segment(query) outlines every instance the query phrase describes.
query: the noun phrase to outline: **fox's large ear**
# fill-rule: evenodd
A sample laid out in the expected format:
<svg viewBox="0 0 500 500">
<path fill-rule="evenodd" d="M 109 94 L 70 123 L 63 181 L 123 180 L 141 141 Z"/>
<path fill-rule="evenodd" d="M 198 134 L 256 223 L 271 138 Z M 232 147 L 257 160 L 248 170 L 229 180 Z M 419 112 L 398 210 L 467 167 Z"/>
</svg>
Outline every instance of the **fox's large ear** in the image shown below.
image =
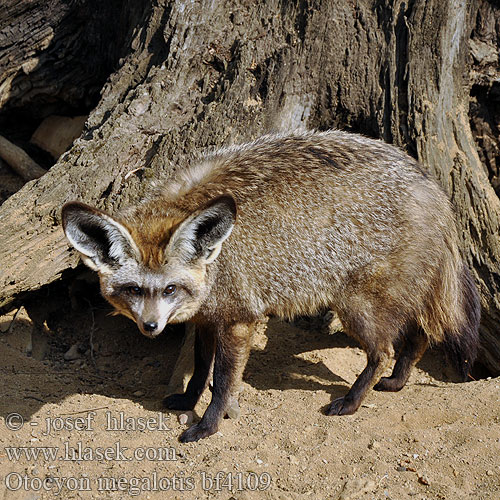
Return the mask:
<svg viewBox="0 0 500 500">
<path fill-rule="evenodd" d="M 171 237 L 167 250 L 167 254 L 176 254 L 188 261 L 203 259 L 204 264 L 209 264 L 215 260 L 220 253 L 223 243 L 230 235 L 236 219 L 236 204 L 232 196 L 224 195 L 213 200 L 207 205 L 190 216 L 182 222 Z"/>
<path fill-rule="evenodd" d="M 62 213 L 63 228 L 66 236 L 74 248 L 81 253 L 83 261 L 92 269 L 99 271 L 106 271 L 127 259 L 133 258 L 138 259 L 139 251 L 128 230 L 110 216 L 99 210 L 79 202 L 70 202 L 63 206 Z"/>
</svg>

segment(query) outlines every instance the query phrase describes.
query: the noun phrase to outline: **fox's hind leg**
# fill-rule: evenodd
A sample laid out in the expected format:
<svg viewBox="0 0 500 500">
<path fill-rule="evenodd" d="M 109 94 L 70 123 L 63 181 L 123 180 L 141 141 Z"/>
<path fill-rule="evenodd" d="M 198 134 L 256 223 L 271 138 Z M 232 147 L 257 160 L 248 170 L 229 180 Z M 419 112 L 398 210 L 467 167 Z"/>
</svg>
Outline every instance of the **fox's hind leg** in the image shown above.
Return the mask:
<svg viewBox="0 0 500 500">
<path fill-rule="evenodd" d="M 333 400 L 326 412 L 329 415 L 349 415 L 355 413 L 369 390 L 377 383 L 392 359 L 394 352 L 392 344 L 394 336 L 391 331 L 394 327 L 394 323 L 388 316 L 385 321 L 368 319 L 368 311 L 359 310 L 355 312 L 351 310 L 338 313 L 345 331 L 359 342 L 367 355 L 367 365 L 345 396 Z"/>
<path fill-rule="evenodd" d="M 421 328 L 415 325 L 415 329 L 410 331 L 406 334 L 403 347 L 398 357 L 391 376 L 389 377 L 384 377 L 374 386 L 374 390 L 381 391 L 388 391 L 395 392 L 401 390 L 406 383 L 410 375 L 412 369 L 421 358 L 425 351 L 428 345 L 428 337 Z"/>
</svg>

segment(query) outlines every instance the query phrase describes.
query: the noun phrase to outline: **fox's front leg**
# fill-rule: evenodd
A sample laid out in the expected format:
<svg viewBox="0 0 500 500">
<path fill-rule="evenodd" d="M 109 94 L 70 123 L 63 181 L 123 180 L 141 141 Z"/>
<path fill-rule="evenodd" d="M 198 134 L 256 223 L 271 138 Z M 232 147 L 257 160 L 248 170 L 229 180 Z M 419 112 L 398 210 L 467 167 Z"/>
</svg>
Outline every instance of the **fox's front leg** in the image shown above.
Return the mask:
<svg viewBox="0 0 500 500">
<path fill-rule="evenodd" d="M 216 340 L 215 357 L 213 373 L 213 386 L 212 399 L 200 422 L 187 429 L 179 438 L 181 442 L 191 442 L 214 434 L 218 429 L 219 424 L 225 413 L 232 394 L 241 381 L 242 375 L 248 358 L 253 324 L 238 323 L 220 330 Z"/>
</svg>

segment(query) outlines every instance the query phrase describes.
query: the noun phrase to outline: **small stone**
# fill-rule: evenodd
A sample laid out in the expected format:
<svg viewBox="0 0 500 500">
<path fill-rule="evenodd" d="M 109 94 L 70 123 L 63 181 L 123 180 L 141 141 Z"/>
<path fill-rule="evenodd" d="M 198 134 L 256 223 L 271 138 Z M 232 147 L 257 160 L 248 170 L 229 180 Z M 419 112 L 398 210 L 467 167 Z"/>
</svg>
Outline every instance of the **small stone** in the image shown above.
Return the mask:
<svg viewBox="0 0 500 500">
<path fill-rule="evenodd" d="M 133 393 L 133 396 L 138 397 L 144 396 L 145 395 L 144 391 L 140 390 L 138 390 Z"/>
<path fill-rule="evenodd" d="M 486 473 L 487 476 L 493 476 L 494 474 L 495 473 L 491 470 L 487 470 Z"/>
<path fill-rule="evenodd" d="M 396 469 L 398 472 L 403 472 L 407 471 L 407 468 L 403 466 L 397 466 Z"/>
<path fill-rule="evenodd" d="M 262 465 L 263 463 L 263 461 L 261 459 L 257 458 L 256 461 L 257 464 Z"/>
<path fill-rule="evenodd" d="M 294 465 L 298 465 L 299 463 L 299 461 L 295 455 L 290 455 L 289 457 L 290 463 Z"/>
<path fill-rule="evenodd" d="M 178 420 L 181 425 L 187 425 L 191 423 L 193 419 L 193 417 L 192 412 L 185 412 L 187 413 L 183 413 L 178 416 Z"/>
<path fill-rule="evenodd" d="M 79 352 L 79 345 L 77 344 L 73 344 L 64 355 L 64 359 L 67 361 L 72 361 L 80 358 L 81 356 Z"/>
<path fill-rule="evenodd" d="M 427 477 L 424 475 L 419 475 L 418 478 L 418 482 L 424 485 L 429 485 L 429 481 Z"/>
</svg>

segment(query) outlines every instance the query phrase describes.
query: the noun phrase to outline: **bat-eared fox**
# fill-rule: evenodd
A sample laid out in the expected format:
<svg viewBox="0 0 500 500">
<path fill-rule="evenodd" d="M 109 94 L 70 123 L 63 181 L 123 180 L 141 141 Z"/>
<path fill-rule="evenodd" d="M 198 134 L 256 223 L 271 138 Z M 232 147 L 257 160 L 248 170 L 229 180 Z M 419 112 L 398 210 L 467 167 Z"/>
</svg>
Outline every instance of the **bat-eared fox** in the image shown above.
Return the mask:
<svg viewBox="0 0 500 500">
<path fill-rule="evenodd" d="M 143 335 L 156 338 L 168 323 L 190 322 L 196 329 L 194 373 L 184 393 L 165 397 L 167 409 L 192 410 L 205 387 L 213 364 L 213 392 L 211 402 L 201 420 L 180 435 L 183 442 L 195 441 L 216 432 L 234 387 L 239 386 L 249 353 L 252 329 L 270 314 L 288 319 L 329 309 L 337 313 L 345 332 L 357 340 L 367 354 L 367 365 L 345 396 L 333 400 L 326 412 L 330 415 L 353 415 L 369 390 L 400 391 L 428 345 L 443 342 L 447 353 L 464 381 L 476 356 L 480 315 L 478 291 L 459 252 L 457 231 L 452 208 L 445 194 L 411 157 L 389 144 L 339 130 L 264 136 L 253 142 L 211 152 L 183 171 L 177 171 L 146 200 L 121 215 L 111 215 L 78 202 L 67 203 L 62 210 L 64 233 L 87 265 L 99 273 L 102 295 L 121 313 L 135 321 Z M 395 340 L 403 342 L 391 375 L 382 377 L 393 357 Z"/>
</svg>

